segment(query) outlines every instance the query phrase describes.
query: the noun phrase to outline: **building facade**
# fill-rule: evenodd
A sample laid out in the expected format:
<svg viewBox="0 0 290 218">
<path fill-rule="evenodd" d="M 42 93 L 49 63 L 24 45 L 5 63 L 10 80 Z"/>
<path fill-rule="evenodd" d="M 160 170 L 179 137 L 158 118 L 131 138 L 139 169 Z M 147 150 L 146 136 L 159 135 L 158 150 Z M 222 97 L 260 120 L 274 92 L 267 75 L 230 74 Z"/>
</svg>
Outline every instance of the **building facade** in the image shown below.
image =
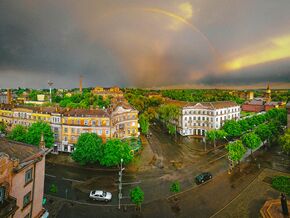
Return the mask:
<svg viewBox="0 0 290 218">
<path fill-rule="evenodd" d="M 216 129 L 220 129 L 227 120 L 240 120 L 240 106 L 234 102 L 226 101 L 223 102 L 207 102 L 188 104 L 181 107 L 181 114 L 178 121 L 178 132 L 183 136 L 205 136 L 206 132 L 210 130 Z"/>
<path fill-rule="evenodd" d="M 4 104 L 0 105 L 0 122 L 4 123 L 8 126 L 8 130 L 10 130 L 16 125 L 22 125 L 28 127 L 34 123 L 39 121 L 48 123 L 51 127 L 55 141 L 55 152 L 59 151 L 72 152 L 74 148 L 73 146 L 77 141 L 79 136 L 83 133 L 89 132 L 98 134 L 104 141 L 109 138 L 119 138 L 121 139 L 134 136 L 139 136 L 138 126 L 138 111 L 134 109 L 128 104 L 124 102 L 118 102 L 107 109 L 73 109 L 54 107 L 38 107 L 18 106 L 6 105 Z"/>
<path fill-rule="evenodd" d="M 44 185 L 45 167 L 45 156 L 48 151 L 42 148 L 38 148 L 38 147 L 21 143 L 9 141 L 4 139 L 0 139 L 0 213 L 0 217 L 27 218 L 34 218 L 45 217 L 47 213 L 42 205 Z"/>
<path fill-rule="evenodd" d="M 97 86 L 98 87 L 95 87 L 92 91 L 92 92 L 94 95 L 98 95 L 103 97 L 105 99 L 109 97 L 118 98 L 123 98 L 123 93 L 120 88 L 115 86 L 116 87 L 105 88 Z"/>
</svg>

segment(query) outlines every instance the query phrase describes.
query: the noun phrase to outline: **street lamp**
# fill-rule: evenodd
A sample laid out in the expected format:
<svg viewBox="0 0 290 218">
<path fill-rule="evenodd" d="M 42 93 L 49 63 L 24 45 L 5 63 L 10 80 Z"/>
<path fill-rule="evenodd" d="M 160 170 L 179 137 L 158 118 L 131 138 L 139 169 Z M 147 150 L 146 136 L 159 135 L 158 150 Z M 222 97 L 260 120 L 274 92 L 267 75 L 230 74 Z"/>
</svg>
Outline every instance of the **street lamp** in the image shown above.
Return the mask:
<svg viewBox="0 0 290 218">
<path fill-rule="evenodd" d="M 122 196 L 122 171 L 126 169 L 122 167 L 123 160 L 121 157 L 121 167 L 119 173 L 119 192 L 118 196 L 119 202 L 118 208 L 120 209 Z"/>
<path fill-rule="evenodd" d="M 52 103 L 52 88 L 53 82 L 52 81 L 48 81 L 49 88 L 50 92 L 50 103 Z"/>
</svg>

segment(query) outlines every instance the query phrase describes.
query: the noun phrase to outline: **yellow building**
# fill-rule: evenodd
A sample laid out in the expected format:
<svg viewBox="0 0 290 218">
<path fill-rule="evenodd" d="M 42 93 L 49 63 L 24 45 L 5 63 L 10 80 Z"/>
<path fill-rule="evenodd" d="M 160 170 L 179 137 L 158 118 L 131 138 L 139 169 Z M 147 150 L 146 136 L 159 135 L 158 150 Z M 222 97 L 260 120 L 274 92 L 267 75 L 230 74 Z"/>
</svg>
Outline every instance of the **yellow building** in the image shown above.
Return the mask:
<svg viewBox="0 0 290 218">
<path fill-rule="evenodd" d="M 105 99 L 111 96 L 111 97 L 115 98 L 119 98 L 121 97 L 122 99 L 123 95 L 123 92 L 119 89 L 121 88 L 114 86 L 115 87 L 105 88 L 98 86 L 96 87 L 92 90 L 92 92 L 94 95 L 98 95 L 103 97 Z"/>
<path fill-rule="evenodd" d="M 128 137 L 139 136 L 138 127 L 139 127 L 138 120 L 138 111 L 134 109 L 128 104 L 118 102 L 110 107 L 109 109 L 71 109 L 55 107 L 41 107 L 19 106 L 8 105 L 0 104 L 0 122 L 4 123 L 8 126 L 8 130 L 10 130 L 16 125 L 22 125 L 27 127 L 36 122 L 47 122 L 51 127 L 56 144 L 58 144 L 58 150 L 70 152 L 73 151 L 73 146 L 77 141 L 79 136 L 83 133 L 89 132 L 90 133 L 95 133 L 101 137 L 104 141 L 109 138 L 118 138 L 122 139 Z"/>
</svg>

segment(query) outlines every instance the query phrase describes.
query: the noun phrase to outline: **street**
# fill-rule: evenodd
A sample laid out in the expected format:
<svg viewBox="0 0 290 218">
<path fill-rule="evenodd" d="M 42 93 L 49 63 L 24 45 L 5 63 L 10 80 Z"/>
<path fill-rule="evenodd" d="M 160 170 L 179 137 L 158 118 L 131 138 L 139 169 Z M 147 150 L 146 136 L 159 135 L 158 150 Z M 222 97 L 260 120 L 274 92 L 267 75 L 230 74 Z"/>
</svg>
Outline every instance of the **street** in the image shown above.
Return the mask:
<svg viewBox="0 0 290 218">
<path fill-rule="evenodd" d="M 230 176 L 228 170 L 227 152 L 223 146 L 207 152 L 203 152 L 197 149 L 202 148 L 202 144 L 178 142 L 169 138 L 166 134 L 153 129 L 152 134 L 148 141 L 154 153 L 163 160 L 163 167 L 156 166 L 149 170 L 132 173 L 124 171 L 123 182 L 140 182 L 139 185 L 145 193 L 145 197 L 141 213 L 137 211 L 130 201 L 129 196 L 130 189 L 137 185 L 124 185 L 122 190 L 124 198 L 121 200 L 122 210 L 117 210 L 118 202 L 118 193 L 117 189 L 118 181 L 118 172 L 115 170 L 103 170 L 85 169 L 47 164 L 46 168 L 45 187 L 45 193 L 50 200 L 54 202 L 60 201 L 59 205 L 63 205 L 55 213 L 55 217 L 126 217 L 130 216 L 143 217 L 177 217 L 210 217 L 216 213 L 238 195 L 250 184 L 254 181 L 263 169 L 269 168 L 286 172 L 289 171 L 289 160 L 282 154 L 278 146 L 272 146 L 270 150 L 266 151 L 262 148 L 255 153 L 256 160 L 254 162 L 250 156 L 241 164 L 240 169 L 236 167 Z M 99 189 L 112 192 L 113 196 L 112 201 L 107 204 L 93 201 L 88 198 L 89 190 Z M 195 176 L 202 172 L 210 171 L 214 176 L 213 180 L 205 184 L 197 186 L 194 182 Z M 169 188 L 173 181 L 179 181 L 181 186 L 181 193 L 177 195 L 177 203 L 171 195 Z M 171 159 L 177 161 L 181 160 L 183 164 L 181 168 L 175 168 L 172 164 Z M 53 183 L 58 187 L 58 193 L 51 193 L 50 188 Z M 97 208 L 99 215 L 95 214 Z M 175 146 L 179 143 L 183 145 Z M 259 204 L 254 208 L 259 208 Z M 176 156 L 172 155 L 176 152 Z"/>
</svg>

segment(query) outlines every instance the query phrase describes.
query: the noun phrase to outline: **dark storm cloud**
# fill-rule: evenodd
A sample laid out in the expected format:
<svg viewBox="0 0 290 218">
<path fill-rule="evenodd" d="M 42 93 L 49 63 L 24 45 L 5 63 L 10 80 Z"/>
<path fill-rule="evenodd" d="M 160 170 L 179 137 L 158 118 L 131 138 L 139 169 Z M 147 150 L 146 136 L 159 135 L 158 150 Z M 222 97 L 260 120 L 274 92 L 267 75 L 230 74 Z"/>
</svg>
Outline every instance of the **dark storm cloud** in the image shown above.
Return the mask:
<svg viewBox="0 0 290 218">
<path fill-rule="evenodd" d="M 268 82 L 274 83 L 281 82 L 286 83 L 290 83 L 290 75 L 289 60 L 284 60 L 273 63 L 266 64 L 262 66 L 259 66 L 238 71 L 234 73 L 226 74 L 214 74 L 206 75 L 201 79 L 197 82 L 204 84 L 213 85 L 219 84 L 223 85 L 227 84 L 248 85 L 253 85 L 257 83 L 270 83 Z"/>
<path fill-rule="evenodd" d="M 31 77 L 38 78 L 38 82 L 42 82 L 43 87 L 43 76 L 49 74 L 49 78 L 58 82 L 58 77 L 60 74 L 63 79 L 59 85 L 61 86 L 65 82 L 70 80 L 70 77 L 77 79 L 80 74 L 84 75 L 87 79 L 92 81 L 91 85 L 98 83 L 104 85 L 108 82 L 108 74 L 114 77 L 115 81 L 124 84 L 119 73 L 118 61 L 111 55 L 109 50 L 102 45 L 95 41 L 88 40 L 86 33 L 82 32 L 81 29 L 74 25 L 73 18 L 65 10 L 61 9 L 62 4 L 44 3 L 34 3 L 31 5 L 14 1 L 1 1 L 0 6 L 0 69 L 1 81 L 5 81 L 4 72 L 8 70 L 16 82 L 18 78 Z M 25 85 L 35 86 L 35 83 L 25 83 Z M 65 83 L 66 87 L 71 85 Z"/>
<path fill-rule="evenodd" d="M 273 1 L 269 0 L 247 0 L 243 1 L 235 0 L 231 1 L 225 0 L 214 1 L 194 0 L 185 1 L 145 0 L 140 1 L 128 0 L 58 0 L 42 1 L 30 0 L 24 1 L 2 0 L 0 4 L 0 87 L 16 86 L 45 87 L 48 80 L 53 80 L 56 87 L 74 87 L 78 85 L 79 74 L 83 74 L 85 86 L 103 85 L 138 86 L 146 87 L 196 83 L 211 84 L 254 84 L 261 81 L 270 82 L 289 82 L 289 58 L 284 61 L 274 61 L 229 72 L 225 74 L 220 68 L 220 61 L 227 61 L 233 56 L 244 54 L 244 50 L 250 48 L 252 53 L 258 43 L 285 35 L 290 35 L 290 0 Z M 217 61 L 212 51 L 211 46 L 219 52 L 220 57 Z M 159 10 L 147 11 L 143 8 L 154 8 Z M 184 23 L 179 17 L 194 25 Z"/>
</svg>

